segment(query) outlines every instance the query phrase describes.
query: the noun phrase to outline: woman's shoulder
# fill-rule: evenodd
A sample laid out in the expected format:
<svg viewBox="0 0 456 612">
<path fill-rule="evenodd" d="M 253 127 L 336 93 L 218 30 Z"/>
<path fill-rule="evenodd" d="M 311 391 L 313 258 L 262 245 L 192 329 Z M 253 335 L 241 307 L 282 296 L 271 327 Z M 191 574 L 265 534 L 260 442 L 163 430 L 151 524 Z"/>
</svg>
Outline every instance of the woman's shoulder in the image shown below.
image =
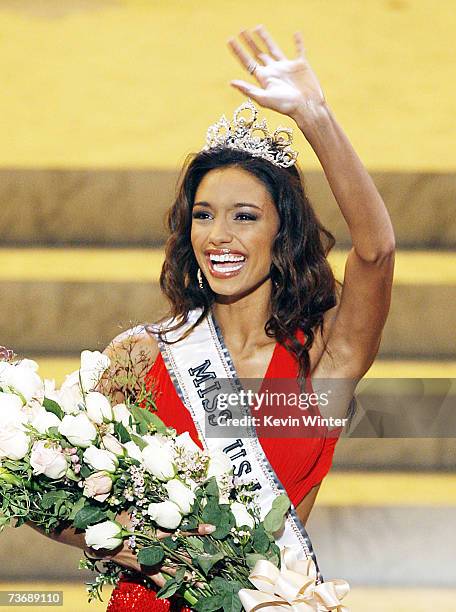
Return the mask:
<svg viewBox="0 0 456 612">
<path fill-rule="evenodd" d="M 152 364 L 155 360 L 159 352 L 158 343 L 153 333 L 149 324 L 140 324 L 123 331 L 114 338 L 107 346 L 103 353 L 112 358 L 125 358 L 130 357 L 135 359 L 142 358 L 149 360 Z"/>
<path fill-rule="evenodd" d="M 118 402 L 123 402 L 128 394 L 135 394 L 141 389 L 144 382 L 159 353 L 158 344 L 148 324 L 143 324 L 132 327 L 120 333 L 108 344 L 103 353 L 108 356 L 111 362 L 100 383 L 100 389 Z"/>
</svg>

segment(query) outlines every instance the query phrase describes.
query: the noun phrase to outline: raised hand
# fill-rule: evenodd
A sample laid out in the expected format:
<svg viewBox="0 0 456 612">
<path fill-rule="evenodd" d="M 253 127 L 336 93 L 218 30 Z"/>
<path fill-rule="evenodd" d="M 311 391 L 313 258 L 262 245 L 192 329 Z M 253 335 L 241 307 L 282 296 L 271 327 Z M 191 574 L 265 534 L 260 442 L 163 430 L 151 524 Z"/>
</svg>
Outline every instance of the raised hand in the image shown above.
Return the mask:
<svg viewBox="0 0 456 612">
<path fill-rule="evenodd" d="M 297 50 L 297 57 L 289 60 L 262 24 L 252 29 L 258 38 L 261 45 L 266 47 L 267 51 L 262 50 L 248 29 L 240 33 L 240 38 L 252 54 L 248 53 L 236 38 L 229 39 L 228 45 L 240 62 L 253 76 L 258 81 L 255 85 L 242 80 L 234 80 L 229 83 L 262 106 L 289 116 L 295 120 L 299 116 L 302 121 L 306 113 L 313 113 L 318 107 L 326 104 L 324 95 L 319 82 L 306 57 L 302 34 L 298 32 L 294 34 L 294 38 Z"/>
</svg>

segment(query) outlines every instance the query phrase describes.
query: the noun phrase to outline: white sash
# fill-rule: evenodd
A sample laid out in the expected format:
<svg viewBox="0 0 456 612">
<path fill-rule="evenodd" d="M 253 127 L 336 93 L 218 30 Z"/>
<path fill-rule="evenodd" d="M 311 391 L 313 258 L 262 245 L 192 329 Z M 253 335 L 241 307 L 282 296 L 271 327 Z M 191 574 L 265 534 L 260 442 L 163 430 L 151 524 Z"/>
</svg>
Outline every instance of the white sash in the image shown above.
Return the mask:
<svg viewBox="0 0 456 612">
<path fill-rule="evenodd" d="M 258 498 L 263 516 L 267 513 L 274 498 L 285 491 L 269 463 L 254 431 L 249 430 L 249 437 L 237 438 L 219 438 L 205 435 L 207 412 L 213 409 L 220 386 L 216 379 L 230 379 L 231 388 L 230 392 L 238 392 L 242 387 L 216 321 L 211 313 L 185 338 L 174 344 L 169 344 L 160 340 L 157 332 L 171 326 L 172 321 L 149 326 L 158 342 L 163 359 L 180 399 L 190 412 L 203 445 L 210 451 L 218 449 L 223 450 L 230 458 L 233 464 L 234 474 L 238 477 L 248 475 L 249 479 L 259 483 Z M 284 530 L 276 540 L 279 547 L 288 546 L 294 549 L 299 558 L 311 558 L 317 564 L 310 540 L 304 527 L 300 522 L 293 505 L 286 519 Z M 188 321 L 175 331 L 163 333 L 163 337 L 168 341 L 177 340 L 195 323 L 202 312 L 201 307 L 190 311 Z M 319 582 L 321 577 L 318 572 Z"/>
</svg>

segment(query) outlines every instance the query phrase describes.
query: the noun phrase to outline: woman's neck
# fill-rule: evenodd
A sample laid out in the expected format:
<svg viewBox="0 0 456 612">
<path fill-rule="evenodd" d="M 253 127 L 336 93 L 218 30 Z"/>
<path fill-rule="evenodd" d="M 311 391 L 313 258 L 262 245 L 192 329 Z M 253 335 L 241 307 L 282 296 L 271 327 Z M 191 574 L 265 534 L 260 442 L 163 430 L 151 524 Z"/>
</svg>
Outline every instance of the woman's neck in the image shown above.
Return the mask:
<svg viewBox="0 0 456 612">
<path fill-rule="evenodd" d="M 222 296 L 212 305 L 212 310 L 226 342 L 238 353 L 248 352 L 272 341 L 265 333 L 264 326 L 270 316 L 271 283 L 269 279 L 249 294 L 243 296 L 236 300 L 229 300 Z"/>
</svg>

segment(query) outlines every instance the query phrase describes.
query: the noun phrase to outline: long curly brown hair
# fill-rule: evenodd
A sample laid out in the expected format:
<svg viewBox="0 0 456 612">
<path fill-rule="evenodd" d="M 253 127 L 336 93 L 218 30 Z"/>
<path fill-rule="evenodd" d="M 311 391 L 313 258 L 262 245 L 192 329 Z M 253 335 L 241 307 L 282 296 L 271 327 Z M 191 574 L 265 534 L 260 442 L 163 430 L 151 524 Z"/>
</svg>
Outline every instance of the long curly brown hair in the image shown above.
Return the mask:
<svg viewBox="0 0 456 612">
<path fill-rule="evenodd" d="M 170 311 L 166 318 L 172 316 L 177 323 L 166 330 L 176 330 L 188 320 L 189 311 L 202 306 L 201 315 L 185 336 L 205 318 L 217 297 L 206 282 L 201 290 L 197 277 L 198 266 L 191 243 L 192 210 L 197 189 L 204 176 L 212 170 L 229 167 L 237 167 L 249 172 L 263 183 L 273 199 L 280 219 L 280 227 L 272 248 L 272 260 L 270 271 L 272 286 L 270 317 L 265 324 L 265 333 L 284 345 L 297 359 L 299 366 L 299 378 L 305 377 L 310 371 L 309 350 L 313 343 L 316 330 L 323 330 L 324 313 L 336 304 L 336 281 L 326 258 L 335 243 L 333 235 L 323 227 L 305 193 L 303 177 L 296 165 L 286 168 L 279 167 L 262 158 L 253 157 L 246 152 L 224 147 L 201 152 L 188 156 L 178 182 L 176 199 L 167 215 L 167 224 L 170 234 L 166 244 L 165 259 L 160 278 L 160 286 L 170 303 Z M 295 336 L 297 329 L 303 330 L 306 339 L 303 345 Z"/>
</svg>

